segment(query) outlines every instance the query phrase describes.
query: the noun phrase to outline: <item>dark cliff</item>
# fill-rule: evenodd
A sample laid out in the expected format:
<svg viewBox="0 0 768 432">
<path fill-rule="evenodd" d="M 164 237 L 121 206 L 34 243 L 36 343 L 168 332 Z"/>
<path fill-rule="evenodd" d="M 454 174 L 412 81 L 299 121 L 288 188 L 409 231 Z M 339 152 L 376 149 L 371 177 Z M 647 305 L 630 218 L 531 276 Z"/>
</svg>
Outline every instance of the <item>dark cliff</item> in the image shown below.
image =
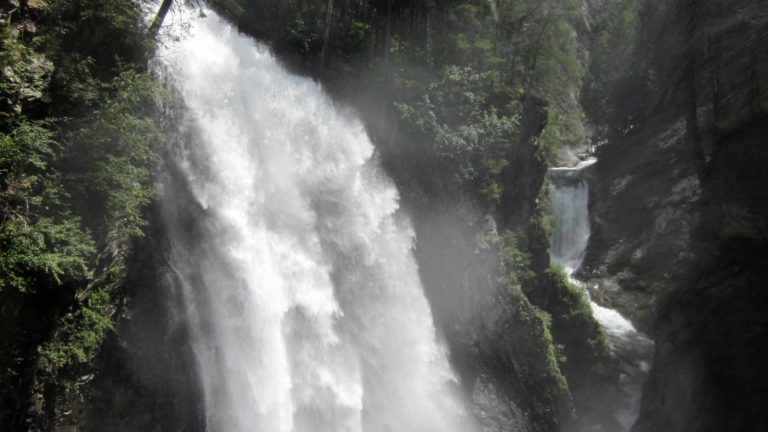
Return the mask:
<svg viewBox="0 0 768 432">
<path fill-rule="evenodd" d="M 639 46 L 645 58 L 635 63 L 633 73 L 617 86 L 609 140 L 596 151 L 599 161 L 592 173 L 591 213 L 593 233 L 581 275 L 601 286 L 594 294 L 633 318 L 635 323 L 652 334 L 657 346 L 654 366 L 643 393 L 642 410 L 634 431 L 755 431 L 767 428 L 764 410 L 766 395 L 765 377 L 759 364 L 768 348 L 768 327 L 763 315 L 768 299 L 763 289 L 767 247 L 765 229 L 768 218 L 764 182 L 768 160 L 766 141 L 767 52 L 764 28 L 765 4 L 740 0 L 727 6 L 714 2 L 679 2 L 646 2 Z"/>
</svg>

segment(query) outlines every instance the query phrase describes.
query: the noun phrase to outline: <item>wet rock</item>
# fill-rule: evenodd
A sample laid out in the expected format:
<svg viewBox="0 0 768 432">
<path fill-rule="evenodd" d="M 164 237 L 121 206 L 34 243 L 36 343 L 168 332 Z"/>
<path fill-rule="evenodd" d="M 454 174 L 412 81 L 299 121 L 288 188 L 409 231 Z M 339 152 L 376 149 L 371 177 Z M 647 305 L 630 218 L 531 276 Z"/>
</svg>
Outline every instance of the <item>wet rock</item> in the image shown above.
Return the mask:
<svg viewBox="0 0 768 432">
<path fill-rule="evenodd" d="M 665 121 L 659 116 L 656 124 L 620 138 L 600 148 L 596 165 L 589 173 L 590 185 L 590 211 L 592 234 L 580 276 L 601 287 L 601 301 L 629 317 L 643 330 L 649 330 L 655 318 L 655 307 L 659 300 L 674 287 L 676 279 L 685 274 L 690 264 L 691 232 L 698 220 L 697 204 L 701 196 L 701 186 L 690 161 L 685 141 L 685 129 L 683 120 Z"/>
<path fill-rule="evenodd" d="M 33 11 L 41 11 L 47 8 L 49 3 L 45 0 L 26 0 L 25 3 L 26 8 L 27 8 Z"/>
<path fill-rule="evenodd" d="M 472 393 L 473 413 L 478 425 L 478 432 L 506 432 L 510 431 L 521 432 L 531 432 L 526 415 L 516 404 L 503 394 L 493 382 L 492 378 L 486 375 L 482 375 L 476 381 Z"/>
</svg>

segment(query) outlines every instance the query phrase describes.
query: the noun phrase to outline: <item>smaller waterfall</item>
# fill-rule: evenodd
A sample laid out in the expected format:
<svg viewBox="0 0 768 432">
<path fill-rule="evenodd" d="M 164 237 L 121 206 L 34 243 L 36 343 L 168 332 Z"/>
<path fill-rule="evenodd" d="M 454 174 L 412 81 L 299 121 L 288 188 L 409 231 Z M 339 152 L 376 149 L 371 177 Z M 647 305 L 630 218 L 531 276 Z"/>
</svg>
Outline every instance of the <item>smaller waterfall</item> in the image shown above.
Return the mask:
<svg viewBox="0 0 768 432">
<path fill-rule="evenodd" d="M 595 163 L 597 159 L 589 159 L 574 167 L 553 168 L 549 170 L 550 194 L 554 224 L 552 238 L 551 259 L 561 265 L 567 273 L 572 283 L 585 289 L 595 317 L 607 334 L 610 347 L 620 360 L 621 370 L 620 383 L 624 397 L 620 410 L 614 414 L 622 430 L 605 432 L 628 432 L 639 415 L 642 386 L 647 377 L 654 350 L 654 344 L 647 336 L 635 329 L 631 322 L 616 311 L 600 305 L 591 299 L 584 283 L 572 278 L 572 274 L 579 268 L 583 260 L 590 234 L 588 202 L 589 198 L 588 184 L 584 176 L 585 169 Z"/>
<path fill-rule="evenodd" d="M 591 159 L 583 162 L 574 168 L 554 168 L 550 170 L 549 177 L 552 184 L 550 196 L 555 224 L 552 240 L 551 255 L 552 259 L 561 265 L 569 275 L 577 269 L 581 263 L 590 234 L 588 206 L 588 185 L 582 174 L 583 169 L 593 164 L 595 160 Z"/>
</svg>

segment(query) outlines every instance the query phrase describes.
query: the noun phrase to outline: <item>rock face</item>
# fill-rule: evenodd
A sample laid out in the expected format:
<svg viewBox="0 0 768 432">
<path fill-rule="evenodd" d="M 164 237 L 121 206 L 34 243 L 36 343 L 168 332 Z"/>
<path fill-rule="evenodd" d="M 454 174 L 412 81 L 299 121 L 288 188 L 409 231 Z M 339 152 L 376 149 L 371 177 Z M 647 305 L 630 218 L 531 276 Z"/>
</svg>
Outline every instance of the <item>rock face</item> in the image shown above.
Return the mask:
<svg viewBox="0 0 768 432">
<path fill-rule="evenodd" d="M 81 413 L 68 421 L 71 427 L 62 424 L 53 430 L 106 431 L 124 432 L 141 431 L 180 431 L 191 432 L 204 430 L 202 399 L 184 320 L 174 316 L 169 306 L 176 301 L 175 294 L 165 282 L 171 270 L 165 266 L 161 247 L 163 235 L 159 215 L 151 218 L 151 232 L 137 245 L 124 286 L 124 301 L 113 333 L 104 341 L 96 368 L 96 376 L 87 388 L 85 403 Z"/>
<path fill-rule="evenodd" d="M 622 98 L 615 108 L 627 110 L 630 121 L 619 126 L 609 142 L 598 149 L 599 161 L 591 175 L 591 223 L 593 233 L 581 276 L 600 286 L 601 300 L 629 316 L 656 341 L 654 365 L 644 389 L 640 416 L 633 431 L 755 431 L 768 429 L 765 410 L 768 378 L 762 364 L 768 349 L 768 321 L 764 318 L 768 297 L 763 289 L 768 261 L 768 209 L 765 182 L 768 160 L 765 101 L 766 51 L 754 47 L 765 44 L 764 2 L 736 0 L 733 4 L 704 0 L 697 2 L 657 2 L 641 30 L 650 69 L 629 79 L 632 98 Z M 693 156 L 697 134 L 700 138 L 703 161 Z"/>
<path fill-rule="evenodd" d="M 475 417 L 479 425 L 478 432 L 514 431 L 527 432 L 531 430 L 525 421 L 526 417 L 523 411 L 504 397 L 488 376 L 480 376 L 475 383 L 472 395 L 472 401 L 475 407 Z"/>
<path fill-rule="evenodd" d="M 634 320 L 643 328 L 650 328 L 655 318 L 655 308 L 661 296 L 686 273 L 691 261 L 691 232 L 698 220 L 698 204 L 701 193 L 701 187 L 685 145 L 685 124 L 682 119 L 670 121 L 659 117 L 649 122 L 662 122 L 659 127 L 654 126 L 624 137 L 598 149 L 598 163 L 589 171 L 590 197 L 591 235 L 581 275 L 593 280 L 590 286 L 598 285 L 599 289 L 592 292 L 602 303 L 609 304 Z"/>
<path fill-rule="evenodd" d="M 763 365 L 768 349 L 768 320 L 765 315 L 768 299 L 764 287 L 768 270 L 768 244 L 765 227 L 768 220 L 767 191 L 761 185 L 767 173 L 766 129 L 763 121 L 742 126 L 738 132 L 717 137 L 704 183 L 700 213 L 701 221 L 691 235 L 695 250 L 692 267 L 686 278 L 671 288 L 669 294 L 660 305 L 655 330 L 657 349 L 655 365 L 643 396 L 643 410 L 636 431 L 758 431 L 768 429 L 768 416 L 764 408 L 768 402 L 768 375 Z"/>
<path fill-rule="evenodd" d="M 403 140 L 402 147 L 382 148 L 385 165 L 397 183 L 403 197 L 403 205 L 412 217 L 417 236 L 416 255 L 425 289 L 438 330 L 442 332 L 451 352 L 451 361 L 474 408 L 475 417 L 483 431 L 554 431 L 569 420 L 573 409 L 570 393 L 557 365 L 552 363 L 544 326 L 537 316 L 534 307 L 519 288 L 512 290 L 501 282 L 500 261 L 495 247 L 478 239 L 485 232 L 491 237 L 499 236 L 495 225 L 487 226 L 490 211 L 479 206 L 451 181 L 454 169 L 433 158 L 424 157 L 405 151 L 409 143 Z M 533 229 L 523 222 L 531 218 L 547 167 L 538 159 L 534 141 L 526 140 L 513 161 L 520 165 L 527 165 L 525 180 L 510 188 L 504 202 L 520 202 L 519 206 L 501 210 L 500 219 L 534 234 Z M 548 267 L 547 247 L 544 243 L 531 260 L 539 263 L 541 272 Z"/>
<path fill-rule="evenodd" d="M 639 432 L 664 431 L 756 431 L 768 428 L 765 410 L 768 377 L 761 364 L 768 350 L 768 322 L 763 314 L 768 302 L 764 288 L 768 259 L 766 190 L 763 186 L 768 158 L 764 120 L 755 120 L 727 133 L 710 132 L 706 137 L 709 150 L 706 174 L 701 182 L 695 173 L 685 142 L 684 120 L 667 120 L 674 112 L 647 119 L 637 132 L 610 143 L 599 150 L 599 161 L 592 173 L 592 235 L 583 274 L 601 287 L 594 294 L 603 296 L 602 301 L 631 316 L 642 328 L 650 330 L 656 343 L 654 365 L 644 390 L 641 415 L 633 430 Z"/>
</svg>

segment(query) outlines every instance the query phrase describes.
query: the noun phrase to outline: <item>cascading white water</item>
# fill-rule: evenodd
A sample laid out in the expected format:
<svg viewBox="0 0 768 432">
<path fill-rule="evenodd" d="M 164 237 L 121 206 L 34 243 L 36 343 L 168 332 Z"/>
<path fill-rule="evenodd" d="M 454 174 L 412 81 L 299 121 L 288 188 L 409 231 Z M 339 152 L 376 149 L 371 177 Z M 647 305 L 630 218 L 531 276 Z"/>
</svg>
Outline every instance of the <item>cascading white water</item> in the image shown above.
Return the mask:
<svg viewBox="0 0 768 432">
<path fill-rule="evenodd" d="M 590 234 L 588 204 L 588 186 L 585 180 L 580 175 L 582 169 L 591 165 L 596 160 L 592 159 L 584 162 L 573 168 L 554 168 L 550 170 L 550 178 L 556 179 L 550 190 L 550 198 L 554 223 L 551 248 L 550 252 L 553 259 L 562 266 L 569 275 L 577 269 L 582 261 Z"/>
<path fill-rule="evenodd" d="M 265 47 L 240 34 L 211 10 L 184 12 L 185 32 L 159 49 L 159 67 L 185 105 L 178 121 L 178 136 L 169 149 L 162 201 L 170 243 L 168 259 L 182 303 L 181 312 L 190 327 L 204 397 L 207 430 L 218 432 L 466 432 L 472 430 L 458 397 L 453 395 L 454 381 L 445 353 L 438 341 L 412 252 L 414 235 L 407 218 L 398 211 L 398 192 L 373 159 L 374 149 L 359 119 L 335 105 L 315 82 L 288 73 Z"/>
<path fill-rule="evenodd" d="M 550 186 L 550 198 L 554 223 L 552 239 L 551 258 L 563 267 L 574 285 L 586 288 L 583 283 L 572 278 L 572 274 L 580 267 L 584 257 L 590 234 L 588 202 L 589 198 L 588 184 L 583 175 L 584 169 L 595 163 L 596 159 L 589 159 L 572 168 L 554 168 L 549 170 Z M 654 344 L 647 336 L 635 329 L 631 322 L 616 311 L 602 306 L 593 301 L 586 290 L 595 318 L 605 330 L 612 350 L 618 355 L 622 369 L 621 384 L 624 395 L 621 407 L 614 415 L 623 429 L 609 432 L 628 432 L 639 415 L 642 387 L 648 373 L 653 355 Z"/>
</svg>

